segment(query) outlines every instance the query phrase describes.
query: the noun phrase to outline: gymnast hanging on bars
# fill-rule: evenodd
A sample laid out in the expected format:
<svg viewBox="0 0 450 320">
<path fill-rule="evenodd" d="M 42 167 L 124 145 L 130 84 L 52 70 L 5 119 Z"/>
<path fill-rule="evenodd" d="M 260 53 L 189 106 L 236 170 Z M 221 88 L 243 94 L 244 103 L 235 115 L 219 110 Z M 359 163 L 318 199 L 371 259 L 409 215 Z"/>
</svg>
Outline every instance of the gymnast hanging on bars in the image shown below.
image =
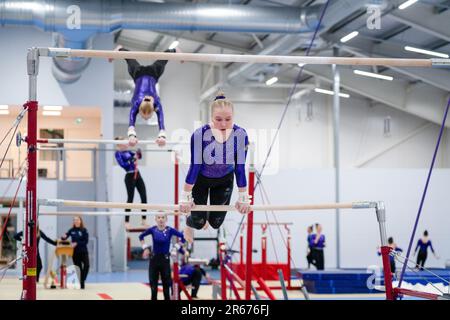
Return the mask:
<svg viewBox="0 0 450 320">
<path fill-rule="evenodd" d="M 141 203 L 147 203 L 147 195 L 145 183 L 138 169 L 137 164 L 138 160 L 142 159 L 142 153 L 141 149 L 137 149 L 135 153 L 134 151 L 128 150 L 128 145 L 124 144 L 117 144 L 117 150 L 115 153 L 115 157 L 117 162 L 126 172 L 125 179 L 124 179 L 127 192 L 127 203 L 133 203 L 134 198 L 135 190 L 137 190 L 141 199 Z M 130 216 L 126 214 L 125 219 L 125 228 L 129 230 L 130 224 Z M 146 225 L 146 215 L 142 215 L 142 219 L 141 221 L 142 225 Z M 115 140 L 123 140 L 121 136 L 115 138 Z M 126 212 L 130 212 L 132 209 L 125 209 Z M 146 209 L 142 209 L 141 212 L 146 212 Z"/>
<path fill-rule="evenodd" d="M 132 106 L 130 111 L 129 120 L 128 137 L 130 146 L 134 146 L 138 143 L 137 134 L 135 128 L 136 119 L 138 114 L 145 120 L 151 119 L 153 112 L 156 112 L 159 128 L 159 133 L 156 142 L 161 147 L 165 145 L 166 141 L 166 136 L 164 122 L 164 117 L 162 105 L 156 89 L 156 84 L 163 73 L 168 60 L 159 60 L 148 66 L 140 65 L 138 61 L 134 59 L 125 59 L 128 66 L 128 71 L 135 84 L 135 90 L 131 102 Z M 130 51 L 119 45 L 113 50 L 118 51 Z M 168 49 L 164 52 L 182 52 L 178 49 Z M 110 58 L 110 62 L 114 59 Z"/>
<path fill-rule="evenodd" d="M 187 241 L 193 243 L 193 229 L 199 230 L 205 227 L 207 222 L 216 230 L 221 226 L 226 216 L 226 212 L 190 211 L 196 205 L 206 205 L 209 195 L 210 205 L 229 205 L 234 185 L 234 174 L 236 177 L 239 195 L 236 207 L 240 213 L 247 214 L 250 210 L 250 203 L 245 172 L 245 165 L 248 146 L 248 137 L 245 130 L 233 123 L 234 110 L 232 102 L 225 97 L 223 92 L 219 92 L 211 106 L 211 122 L 197 129 L 192 135 L 190 144 L 191 152 L 191 164 L 185 182 L 180 202 L 180 211 L 189 215 L 186 222 L 187 225 L 184 234 Z"/>
</svg>

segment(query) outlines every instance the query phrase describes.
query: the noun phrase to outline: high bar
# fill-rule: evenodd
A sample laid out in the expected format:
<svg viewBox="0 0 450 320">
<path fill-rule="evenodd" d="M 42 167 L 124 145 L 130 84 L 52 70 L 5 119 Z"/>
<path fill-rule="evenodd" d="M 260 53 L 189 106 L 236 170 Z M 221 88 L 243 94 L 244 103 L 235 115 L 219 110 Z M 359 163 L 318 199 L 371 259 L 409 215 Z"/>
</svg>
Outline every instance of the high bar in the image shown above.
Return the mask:
<svg viewBox="0 0 450 320">
<path fill-rule="evenodd" d="M 243 63 L 260 63 L 269 64 L 273 63 L 290 64 L 331 65 L 351 65 L 374 66 L 416 67 L 432 67 L 443 66 L 450 67 L 450 59 L 433 58 L 429 59 L 388 58 L 354 57 L 334 57 L 300 56 L 254 55 L 228 54 L 181 53 L 153 52 L 131 51 L 97 50 L 87 50 L 64 48 L 38 48 L 40 56 L 46 56 L 60 58 L 77 57 L 92 58 L 135 59 L 162 60 L 188 61 L 195 62 L 209 62 L 214 63 L 219 62 L 230 63 L 228 62 Z"/>
</svg>

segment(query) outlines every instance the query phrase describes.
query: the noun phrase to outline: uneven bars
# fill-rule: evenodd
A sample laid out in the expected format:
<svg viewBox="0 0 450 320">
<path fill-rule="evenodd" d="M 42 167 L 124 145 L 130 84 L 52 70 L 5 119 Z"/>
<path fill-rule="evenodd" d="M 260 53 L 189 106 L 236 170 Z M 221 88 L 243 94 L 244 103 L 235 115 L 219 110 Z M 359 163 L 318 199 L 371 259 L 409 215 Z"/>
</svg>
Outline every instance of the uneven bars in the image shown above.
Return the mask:
<svg viewBox="0 0 450 320">
<path fill-rule="evenodd" d="M 38 143 L 44 144 L 51 143 L 82 144 L 111 144 L 116 145 L 123 144 L 128 145 L 130 140 L 118 140 L 96 139 L 38 139 Z M 153 140 L 138 140 L 138 145 L 153 145 L 157 143 Z M 185 145 L 190 143 L 185 141 L 175 142 L 171 141 L 171 142 L 167 141 L 165 145 Z"/>
<path fill-rule="evenodd" d="M 179 205 L 161 204 L 148 204 L 126 203 L 108 202 L 82 201 L 58 199 L 40 199 L 38 201 L 39 205 L 46 206 L 62 206 L 73 207 L 96 208 L 144 209 L 155 211 L 179 211 Z M 362 201 L 360 202 L 336 203 L 315 204 L 297 205 L 253 205 L 251 210 L 256 211 L 291 211 L 333 209 L 339 208 L 342 209 L 353 209 L 374 208 L 377 206 L 377 202 Z M 236 211 L 235 207 L 231 205 L 197 205 L 190 211 L 208 211 L 212 212 L 223 211 Z"/>
<path fill-rule="evenodd" d="M 42 216 L 99 216 L 133 216 L 154 215 L 161 214 L 161 212 L 153 212 L 149 211 L 148 212 L 138 211 L 131 212 L 119 211 L 58 211 L 56 212 L 40 212 L 39 215 Z M 172 211 L 162 212 L 163 213 L 169 215 L 176 215 L 179 214 Z"/>
<path fill-rule="evenodd" d="M 445 66 L 450 67 L 450 59 L 417 59 L 395 58 L 372 58 L 350 57 L 328 57 L 306 56 L 287 56 L 265 55 L 249 55 L 225 54 L 177 53 L 155 52 L 127 51 L 99 50 L 85 50 L 65 48 L 38 48 L 40 56 L 46 56 L 59 58 L 76 57 L 92 58 L 135 59 L 164 60 L 189 61 L 198 62 L 226 62 L 249 63 L 274 63 L 293 64 L 332 65 L 332 64 L 341 65 L 389 66 L 406 67 L 422 67 Z"/>
<path fill-rule="evenodd" d="M 79 147 L 81 148 L 73 147 L 43 147 L 39 147 L 38 150 L 41 151 L 95 151 L 93 150 L 100 152 L 115 152 L 118 150 L 117 149 L 110 148 L 112 149 L 107 149 L 91 147 Z M 147 148 L 149 149 L 144 149 L 140 150 L 144 153 L 145 152 L 172 152 L 177 150 L 162 148 L 163 149 L 155 148 Z M 135 151 L 137 150 L 132 147 L 128 150 Z"/>
<path fill-rule="evenodd" d="M 295 223 L 289 222 L 253 222 L 254 225 L 292 225 Z M 244 226 L 245 226 L 248 224 L 246 223 L 241 224 Z"/>
</svg>

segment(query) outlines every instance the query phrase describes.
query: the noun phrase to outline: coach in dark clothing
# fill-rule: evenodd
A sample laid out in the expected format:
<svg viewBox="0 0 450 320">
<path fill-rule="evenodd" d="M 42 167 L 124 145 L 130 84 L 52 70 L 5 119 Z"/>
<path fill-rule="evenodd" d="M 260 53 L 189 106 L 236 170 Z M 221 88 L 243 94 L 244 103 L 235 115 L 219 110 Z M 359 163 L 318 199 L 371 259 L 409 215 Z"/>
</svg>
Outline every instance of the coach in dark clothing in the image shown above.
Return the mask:
<svg viewBox="0 0 450 320">
<path fill-rule="evenodd" d="M 65 240 L 69 237 L 71 238 L 72 246 L 74 250 L 72 258 L 74 263 L 80 270 L 80 281 L 81 289 L 85 289 L 85 281 L 87 277 L 89 269 L 89 256 L 87 246 L 89 239 L 88 233 L 80 216 L 75 216 L 73 222 L 73 226 L 66 234 L 62 236 L 62 239 Z"/>
</svg>

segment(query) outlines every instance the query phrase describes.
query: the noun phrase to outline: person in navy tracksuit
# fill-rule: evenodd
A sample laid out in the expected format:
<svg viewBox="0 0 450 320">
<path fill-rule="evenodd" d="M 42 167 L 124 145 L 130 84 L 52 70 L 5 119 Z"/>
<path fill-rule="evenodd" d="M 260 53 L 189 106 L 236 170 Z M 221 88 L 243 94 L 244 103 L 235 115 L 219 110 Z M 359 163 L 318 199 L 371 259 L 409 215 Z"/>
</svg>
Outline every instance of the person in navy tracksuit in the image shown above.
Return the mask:
<svg viewBox="0 0 450 320">
<path fill-rule="evenodd" d="M 87 247 L 89 240 L 89 235 L 87 230 L 84 225 L 82 218 L 79 216 L 75 216 L 73 220 L 73 224 L 72 228 L 67 231 L 61 238 L 63 240 L 67 240 L 70 236 L 72 245 L 74 249 L 72 258 L 75 265 L 79 268 L 80 272 L 80 281 L 81 289 L 85 289 L 85 281 L 87 277 L 89 270 L 89 255 Z"/>
<path fill-rule="evenodd" d="M 149 270 L 149 279 L 151 290 L 151 300 L 157 300 L 158 277 L 161 275 L 164 297 L 165 300 L 170 300 L 171 273 L 170 260 L 170 247 L 172 236 L 178 237 L 184 244 L 186 241 L 182 233 L 167 225 L 167 215 L 163 214 L 155 215 L 156 225 L 149 228 L 139 235 L 139 239 L 142 245 L 144 258 L 150 255 Z M 151 248 L 145 244 L 144 238 L 149 235 L 151 235 L 153 240 L 153 248 Z"/>
</svg>

